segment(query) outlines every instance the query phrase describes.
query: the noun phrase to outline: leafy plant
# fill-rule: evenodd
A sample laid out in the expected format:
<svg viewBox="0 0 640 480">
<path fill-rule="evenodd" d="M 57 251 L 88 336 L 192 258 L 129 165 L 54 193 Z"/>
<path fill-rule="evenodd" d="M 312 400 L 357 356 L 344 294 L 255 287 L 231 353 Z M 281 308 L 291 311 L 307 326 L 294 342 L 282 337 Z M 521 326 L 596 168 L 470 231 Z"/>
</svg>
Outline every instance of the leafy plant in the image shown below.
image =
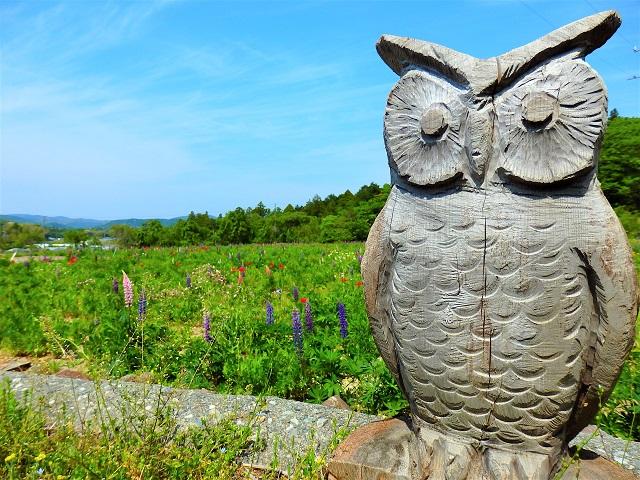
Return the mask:
<svg viewBox="0 0 640 480">
<path fill-rule="evenodd" d="M 394 416 L 408 405 L 374 345 L 364 306 L 359 256 L 364 249 L 361 243 L 334 244 L 266 245 L 125 249 L 112 252 L 77 252 L 77 261 L 32 262 L 29 268 L 16 264 L 0 264 L 0 338 L 0 350 L 10 354 L 29 355 L 43 372 L 81 364 L 97 378 L 119 378 L 126 375 L 144 375 L 164 384 L 190 388 L 205 388 L 222 393 L 268 395 L 319 403 L 338 393 L 354 410 Z M 637 343 L 608 402 L 603 407 L 600 421 L 603 429 L 626 438 L 640 438 L 638 414 L 640 350 Z M 292 310 L 304 311 L 303 299 L 313 307 L 313 328 L 308 330 L 303 322 L 301 353 L 293 343 Z M 124 270 L 133 283 L 134 299 L 132 307 L 125 307 L 122 291 L 114 292 L 113 279 L 121 280 Z M 342 335 L 338 304 L 344 304 L 348 323 L 348 335 Z M 141 319 L 136 308 L 143 288 L 147 299 L 147 313 Z M 204 338 L 203 313 L 209 313 L 209 339 Z M 267 302 L 271 303 L 273 323 L 268 324 L 264 313 Z M 294 285 L 300 292 L 296 302 L 291 293 Z M 640 243 L 632 237 L 635 252 L 640 251 Z M 187 274 L 191 279 L 191 289 L 184 285 Z M 634 224 L 632 212 L 625 224 Z"/>
</svg>

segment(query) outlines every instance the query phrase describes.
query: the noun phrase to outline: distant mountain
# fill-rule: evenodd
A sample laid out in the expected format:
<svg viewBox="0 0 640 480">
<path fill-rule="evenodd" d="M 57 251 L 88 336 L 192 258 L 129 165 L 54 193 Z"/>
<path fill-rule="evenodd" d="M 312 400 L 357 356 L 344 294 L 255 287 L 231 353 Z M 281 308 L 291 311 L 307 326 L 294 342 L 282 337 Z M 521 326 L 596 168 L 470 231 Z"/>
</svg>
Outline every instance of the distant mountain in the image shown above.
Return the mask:
<svg viewBox="0 0 640 480">
<path fill-rule="evenodd" d="M 103 228 L 108 228 L 114 225 L 125 224 L 134 227 L 138 227 L 150 219 L 143 219 L 131 218 L 129 219 L 124 219 L 112 220 L 102 224 L 100 227 Z M 188 218 L 185 216 L 168 219 L 156 219 L 165 227 L 174 225 L 178 220 Z"/>
<path fill-rule="evenodd" d="M 0 215 L 0 220 L 13 221 L 19 223 L 26 223 L 42 225 L 47 227 L 64 228 L 94 228 L 104 224 L 106 221 L 92 219 L 74 218 L 59 216 L 48 216 L 24 214 L 9 214 L 7 215 Z"/>
<path fill-rule="evenodd" d="M 72 218 L 61 216 L 49 216 L 22 214 L 8 214 L 6 215 L 0 215 L 0 220 L 11 221 L 19 223 L 25 223 L 36 224 L 51 228 L 57 228 L 70 229 L 77 228 L 81 229 L 85 228 L 108 228 L 113 225 L 120 224 L 124 224 L 136 227 L 140 226 L 150 219 L 139 219 L 135 218 L 112 220 L 101 220 L 77 218 Z M 186 218 L 186 216 L 167 219 L 158 219 L 163 226 L 170 226 L 176 223 L 180 219 Z"/>
</svg>

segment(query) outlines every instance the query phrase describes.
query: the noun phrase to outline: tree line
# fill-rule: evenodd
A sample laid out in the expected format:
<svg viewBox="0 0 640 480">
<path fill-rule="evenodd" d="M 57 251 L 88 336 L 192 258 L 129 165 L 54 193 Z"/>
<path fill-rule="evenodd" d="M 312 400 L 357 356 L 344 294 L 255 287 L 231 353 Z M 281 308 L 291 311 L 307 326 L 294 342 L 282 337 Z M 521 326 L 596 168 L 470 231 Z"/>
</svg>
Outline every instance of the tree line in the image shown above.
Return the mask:
<svg viewBox="0 0 640 480">
<path fill-rule="evenodd" d="M 390 191 L 390 185 L 386 184 L 381 187 L 374 183 L 363 187 L 353 195 L 349 190 L 339 195 L 329 195 L 323 200 L 317 195 L 303 206 L 269 209 L 261 202 L 254 208 L 245 209 L 237 208 L 223 216 L 212 218 L 207 213 L 199 214 L 191 212 L 187 218 L 169 227 L 163 227 L 158 220 L 148 221 L 138 229 L 122 225 L 112 227 L 111 232 L 122 246 L 183 245 L 194 245 L 204 243 L 226 244 L 247 243 L 364 241 L 375 218 L 383 206 Z M 636 237 L 640 236 L 640 150 L 640 118 L 626 118 L 617 116 L 617 111 L 613 108 L 601 148 L 598 177 L 605 194 L 616 210 L 629 234 Z"/>
<path fill-rule="evenodd" d="M 253 208 L 238 208 L 217 217 L 191 212 L 186 219 L 181 219 L 171 226 L 164 226 L 157 220 L 149 220 L 140 227 L 116 224 L 106 231 L 86 230 L 48 230 L 41 226 L 5 222 L 0 224 L 0 248 L 8 248 L 40 242 L 50 235 L 63 235 L 67 243 L 79 244 L 96 243 L 100 236 L 111 235 L 122 247 L 167 246 L 214 244 L 361 241 L 365 240 L 374 219 L 383 206 L 390 191 L 390 184 L 380 186 L 373 183 L 360 188 L 355 194 L 347 191 L 339 195 L 330 195 L 323 199 L 316 195 L 304 205 L 270 209 L 260 202 Z M 601 150 L 598 176 L 604 192 L 631 236 L 640 237 L 640 137 L 640 118 L 620 118 L 614 108 L 611 114 Z"/>
<path fill-rule="evenodd" d="M 109 234 L 114 237 L 120 246 L 170 246 L 210 244 L 271 243 L 357 241 L 365 240 L 371 225 L 382 208 L 390 191 L 390 185 L 386 184 L 382 187 L 373 183 L 361 188 L 354 194 L 348 190 L 340 195 L 330 195 L 323 199 L 316 195 L 303 206 L 288 205 L 284 210 L 279 208 L 269 209 L 261 201 L 253 208 L 238 208 L 218 217 L 212 217 L 205 213 L 190 213 L 186 219 L 180 219 L 173 225 L 165 227 L 157 220 L 149 220 L 137 229 L 127 225 L 116 225 L 110 228 Z"/>
</svg>

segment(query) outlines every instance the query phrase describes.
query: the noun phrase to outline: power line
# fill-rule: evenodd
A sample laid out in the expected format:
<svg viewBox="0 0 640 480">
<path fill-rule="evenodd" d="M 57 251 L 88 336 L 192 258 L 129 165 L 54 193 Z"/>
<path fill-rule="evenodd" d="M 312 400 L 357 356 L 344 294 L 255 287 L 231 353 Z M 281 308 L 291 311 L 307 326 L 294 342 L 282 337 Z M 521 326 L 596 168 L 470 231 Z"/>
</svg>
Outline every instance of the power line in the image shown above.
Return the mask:
<svg viewBox="0 0 640 480">
<path fill-rule="evenodd" d="M 544 16 L 538 12 L 531 6 L 526 3 L 525 0 L 520 0 L 521 3 L 529 10 L 535 15 L 537 16 L 550 26 L 554 30 L 558 28 L 557 26 L 553 25 L 551 21 L 550 21 Z"/>
<path fill-rule="evenodd" d="M 640 48 L 636 46 L 628 39 L 624 36 L 620 30 L 616 34 L 623 40 L 631 47 L 633 52 L 636 53 L 640 52 Z M 585 0 L 586 4 L 590 6 L 592 10 L 596 13 L 598 13 L 598 11 L 595 7 L 590 0 Z M 640 75 L 635 74 L 628 77 L 627 80 L 635 80 L 640 79 Z M 612 63 L 607 61 L 610 65 L 614 65 Z"/>
<path fill-rule="evenodd" d="M 528 4 L 525 0 L 519 0 L 527 9 L 540 18 L 546 23 L 554 30 L 559 27 L 556 26 L 543 15 L 536 10 L 533 6 Z M 600 60 L 617 70 L 624 75 L 629 79 L 633 79 L 631 75 L 626 71 L 622 70 L 619 65 L 613 63 L 606 58 L 601 58 Z M 592 9 L 594 7 L 589 3 Z M 586 3 L 590 0 L 585 0 Z"/>
<path fill-rule="evenodd" d="M 634 44 L 620 31 L 619 31 L 615 34 L 619 37 L 629 44 L 629 45 L 633 50 L 633 51 L 637 53 L 640 49 Z M 594 12 L 595 13 L 599 13 L 598 9 L 592 4 L 590 0 L 585 0 L 585 1 L 591 8 Z"/>
</svg>

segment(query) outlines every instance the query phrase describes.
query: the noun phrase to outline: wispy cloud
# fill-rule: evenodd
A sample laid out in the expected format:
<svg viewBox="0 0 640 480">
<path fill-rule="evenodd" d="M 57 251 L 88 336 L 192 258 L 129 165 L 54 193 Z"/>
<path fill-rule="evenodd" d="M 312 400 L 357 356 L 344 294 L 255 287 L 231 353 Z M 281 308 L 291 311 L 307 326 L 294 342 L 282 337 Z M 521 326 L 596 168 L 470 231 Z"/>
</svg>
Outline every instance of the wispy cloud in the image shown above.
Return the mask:
<svg viewBox="0 0 640 480">
<path fill-rule="evenodd" d="M 381 104 L 362 109 L 363 99 L 375 94 L 383 98 L 387 85 L 355 87 L 347 79 L 355 62 L 336 60 L 306 64 L 302 52 L 292 58 L 291 53 L 234 39 L 221 39 L 216 44 L 156 42 L 148 55 L 136 55 L 129 50 L 150 27 L 148 23 L 167 6 L 163 4 L 105 4 L 90 16 L 76 12 L 68 5 L 55 5 L 41 12 L 20 12 L 22 26 L 3 38 L 2 125 L 2 183 L 0 210 L 91 215 L 96 203 L 69 196 L 49 201 L 46 206 L 30 207 L 27 190 L 61 185 L 85 198 L 93 195 L 131 199 L 120 204 L 119 216 L 151 214 L 182 215 L 189 201 L 166 205 L 166 193 L 185 181 L 183 188 L 202 189 L 201 208 L 221 212 L 238 204 L 239 200 L 225 191 L 225 179 L 252 179 L 272 187 L 252 190 L 252 202 L 273 196 L 274 178 L 285 184 L 298 178 L 297 171 L 304 171 L 319 191 L 333 191 L 322 179 L 332 163 L 344 163 L 344 152 L 354 141 L 358 122 L 365 122 L 372 109 L 380 113 Z M 127 63 L 102 54 L 116 49 L 131 57 Z M 310 146 L 327 143 L 322 162 Z M 95 62 L 99 58 L 118 63 L 117 68 L 103 68 Z M 283 189 L 282 199 L 288 203 L 287 194 L 292 188 Z M 339 135 L 334 134 L 343 124 L 345 130 Z"/>
<path fill-rule="evenodd" d="M 193 209 L 219 213 L 239 205 L 301 203 L 316 193 L 324 195 L 375 181 L 384 182 L 389 178 L 381 132 L 386 95 L 397 78 L 378 59 L 372 44 L 381 32 L 426 34 L 425 20 L 433 37 L 446 44 L 466 43 L 495 56 L 506 45 L 534 39 L 540 29 L 519 28 L 504 34 L 509 38 L 496 47 L 491 21 L 502 22 L 515 11 L 523 13 L 521 2 L 502 6 L 499 14 L 482 4 L 467 4 L 470 18 L 482 18 L 468 34 L 456 6 L 442 4 L 437 15 L 425 19 L 415 14 L 415 4 L 380 5 L 343 2 L 257 2 L 63 2 L 0 2 L 0 67 L 0 211 L 83 216 L 175 216 Z M 620 110 L 639 108 L 636 91 L 619 75 L 630 68 L 623 51 L 600 65 L 597 52 L 590 57 L 609 83 L 610 105 Z M 576 17 L 575 4 L 559 6 L 558 24 Z M 637 25 L 637 12 L 625 17 L 626 25 Z M 614 38 L 612 47 L 627 48 Z M 38 202 L 34 190 L 48 201 Z M 615 70 L 609 63 L 624 65 Z"/>
<path fill-rule="evenodd" d="M 116 2 L 84 3 L 23 4 L 18 8 L 0 12 L 9 22 L 2 37 L 3 43 L 4 62 L 10 65 L 14 59 L 36 59 L 43 62 L 47 67 L 62 67 L 77 60 L 81 56 L 109 48 L 136 37 L 143 30 L 148 19 L 174 2 L 142 2 L 120 3 Z M 41 6 L 49 7 L 40 10 Z"/>
</svg>

